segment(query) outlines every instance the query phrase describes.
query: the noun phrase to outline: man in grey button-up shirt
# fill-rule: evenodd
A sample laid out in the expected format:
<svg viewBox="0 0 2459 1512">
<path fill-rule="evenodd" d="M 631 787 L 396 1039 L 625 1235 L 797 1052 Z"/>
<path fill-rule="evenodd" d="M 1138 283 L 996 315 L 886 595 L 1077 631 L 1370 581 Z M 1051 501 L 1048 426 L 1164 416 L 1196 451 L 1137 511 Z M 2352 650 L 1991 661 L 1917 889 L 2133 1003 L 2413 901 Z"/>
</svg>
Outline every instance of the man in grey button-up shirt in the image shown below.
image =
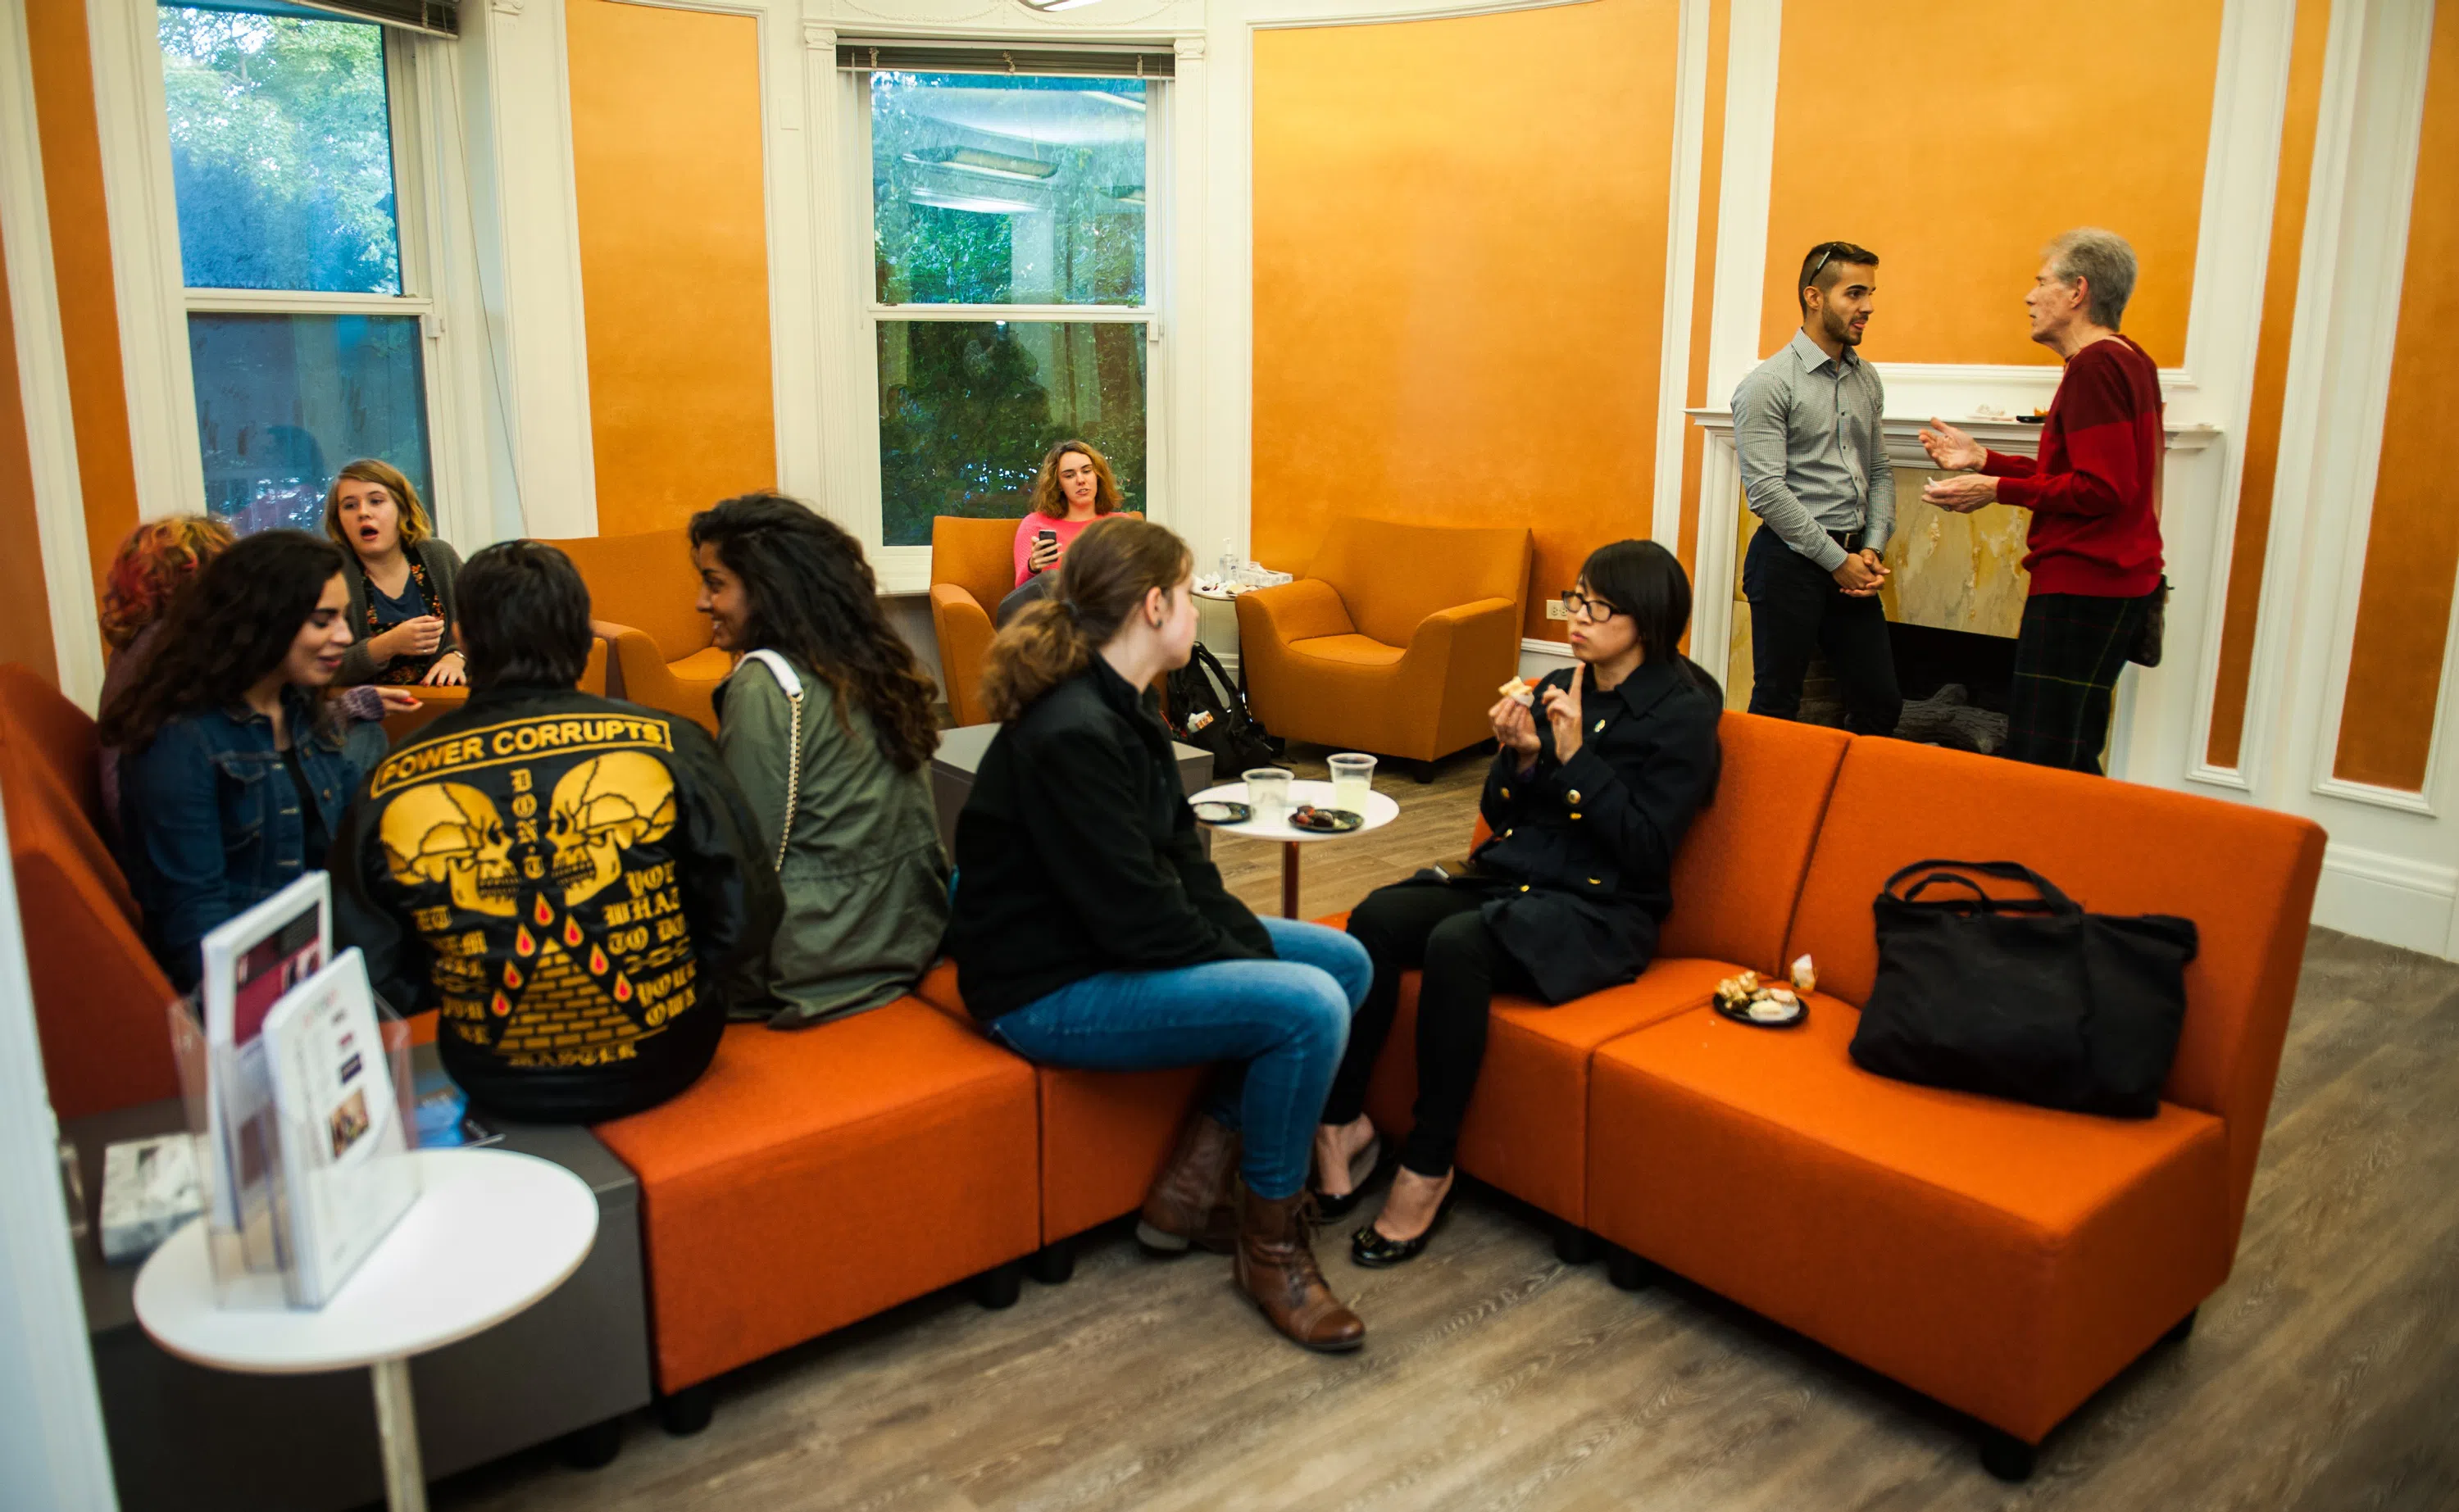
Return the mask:
<svg viewBox="0 0 2459 1512">
<path fill-rule="evenodd" d="M 1744 378 L 1732 398 L 1734 433 L 1746 498 L 1764 525 L 1753 537 L 1743 567 L 1743 588 L 1752 609 L 1754 677 L 1751 712 L 1787 719 L 1797 718 L 1808 660 L 1819 649 L 1844 690 L 1849 726 L 1858 733 L 1893 734 L 1902 708 L 1880 592 L 1894 515 L 1894 484 L 1882 436 L 1883 390 L 1880 378 L 1856 351 L 1874 307 L 1877 256 L 1841 242 L 1821 243 L 1805 256 L 1797 288 L 1804 324 L 1789 344 Z"/>
</svg>

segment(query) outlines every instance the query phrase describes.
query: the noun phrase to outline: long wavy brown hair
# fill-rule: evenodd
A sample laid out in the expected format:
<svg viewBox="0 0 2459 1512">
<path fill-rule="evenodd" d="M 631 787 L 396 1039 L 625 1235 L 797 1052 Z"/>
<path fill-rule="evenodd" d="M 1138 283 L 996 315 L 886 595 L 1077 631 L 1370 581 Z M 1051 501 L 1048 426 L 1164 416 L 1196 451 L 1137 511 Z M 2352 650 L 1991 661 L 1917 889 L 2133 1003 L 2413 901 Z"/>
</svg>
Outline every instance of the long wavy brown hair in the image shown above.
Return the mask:
<svg viewBox="0 0 2459 1512">
<path fill-rule="evenodd" d="M 935 686 L 881 610 L 874 577 L 858 541 L 843 528 L 796 500 L 765 492 L 728 499 L 694 515 L 688 526 L 692 548 L 713 544 L 720 561 L 744 583 L 750 610 L 746 630 L 752 648 L 778 650 L 808 668 L 832 690 L 840 727 L 852 734 L 849 703 L 868 713 L 881 752 L 901 771 L 914 771 L 932 757 L 937 739 L 933 710 Z"/>
<path fill-rule="evenodd" d="M 1097 484 L 1095 507 L 1096 516 L 1107 515 L 1121 509 L 1124 497 L 1109 463 L 1102 453 L 1080 438 L 1060 441 L 1045 453 L 1034 484 L 1033 506 L 1036 512 L 1052 518 L 1065 518 L 1070 512 L 1058 477 L 1062 457 L 1071 452 L 1082 454 L 1090 460 L 1096 474 Z"/>
<path fill-rule="evenodd" d="M 245 537 L 207 562 L 191 586 L 174 598 L 158 649 L 150 656 L 140 675 L 100 712 L 98 738 L 102 745 L 141 752 L 166 722 L 184 714 L 234 704 L 261 679 L 281 666 L 327 586 L 344 568 L 343 547 L 303 532 L 275 529 Z"/>
<path fill-rule="evenodd" d="M 1188 578 L 1194 562 L 1190 547 L 1167 528 L 1137 516 L 1120 514 L 1086 526 L 1063 556 L 1055 592 L 1019 611 L 997 636 L 986 656 L 980 691 L 989 713 L 1002 723 L 1014 720 L 1053 688 L 1084 670 L 1097 651 L 1114 637 L 1153 588 L 1168 592 Z"/>
</svg>

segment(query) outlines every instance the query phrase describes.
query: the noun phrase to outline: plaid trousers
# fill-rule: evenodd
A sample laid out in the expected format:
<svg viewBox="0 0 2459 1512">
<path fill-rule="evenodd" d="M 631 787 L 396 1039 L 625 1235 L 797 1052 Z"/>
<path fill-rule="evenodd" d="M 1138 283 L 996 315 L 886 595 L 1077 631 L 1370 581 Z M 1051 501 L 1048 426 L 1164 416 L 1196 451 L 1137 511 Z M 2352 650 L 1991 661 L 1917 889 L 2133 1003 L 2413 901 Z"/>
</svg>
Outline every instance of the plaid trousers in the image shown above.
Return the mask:
<svg viewBox="0 0 2459 1512">
<path fill-rule="evenodd" d="M 2108 733 L 2112 691 L 2157 597 L 2115 598 L 2034 593 L 2027 600 L 2018 636 L 2008 710 L 2009 736 L 2000 754 L 2009 759 L 2097 774 Z"/>
</svg>

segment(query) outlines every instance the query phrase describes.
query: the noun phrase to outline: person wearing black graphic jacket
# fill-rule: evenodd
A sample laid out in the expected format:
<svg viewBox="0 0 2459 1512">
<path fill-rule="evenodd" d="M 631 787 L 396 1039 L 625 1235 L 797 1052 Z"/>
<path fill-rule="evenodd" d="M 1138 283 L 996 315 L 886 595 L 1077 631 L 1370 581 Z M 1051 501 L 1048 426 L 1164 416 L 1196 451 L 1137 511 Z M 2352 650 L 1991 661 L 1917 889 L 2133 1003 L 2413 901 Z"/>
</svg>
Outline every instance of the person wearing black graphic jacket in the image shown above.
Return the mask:
<svg viewBox="0 0 2459 1512">
<path fill-rule="evenodd" d="M 473 692 L 465 709 L 431 724 L 372 771 L 330 854 L 337 941 L 362 949 L 374 986 L 405 1013 L 437 1009 L 443 1064 L 475 1105 L 513 1120 L 589 1124 L 647 1109 L 684 1090 L 712 1060 L 727 1016 L 723 985 L 737 964 L 766 950 L 782 910 L 776 872 L 755 843 L 753 815 L 704 731 L 686 719 L 576 691 L 590 643 L 588 591 L 567 557 L 543 543 L 515 540 L 477 553 L 460 574 L 460 638 Z"/>
</svg>

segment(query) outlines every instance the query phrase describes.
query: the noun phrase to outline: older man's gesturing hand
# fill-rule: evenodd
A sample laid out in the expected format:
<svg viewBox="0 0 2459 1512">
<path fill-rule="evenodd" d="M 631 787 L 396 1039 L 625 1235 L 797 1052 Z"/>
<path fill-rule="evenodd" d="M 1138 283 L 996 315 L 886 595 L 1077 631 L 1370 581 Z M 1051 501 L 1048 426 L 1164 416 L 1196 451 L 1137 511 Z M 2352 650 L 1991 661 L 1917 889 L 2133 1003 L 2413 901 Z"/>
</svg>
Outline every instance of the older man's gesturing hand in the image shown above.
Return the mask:
<svg viewBox="0 0 2459 1512">
<path fill-rule="evenodd" d="M 1976 471 L 1986 464 L 1986 451 L 1967 433 L 1934 417 L 1919 437 L 1935 467 L 1947 471 Z"/>
</svg>

